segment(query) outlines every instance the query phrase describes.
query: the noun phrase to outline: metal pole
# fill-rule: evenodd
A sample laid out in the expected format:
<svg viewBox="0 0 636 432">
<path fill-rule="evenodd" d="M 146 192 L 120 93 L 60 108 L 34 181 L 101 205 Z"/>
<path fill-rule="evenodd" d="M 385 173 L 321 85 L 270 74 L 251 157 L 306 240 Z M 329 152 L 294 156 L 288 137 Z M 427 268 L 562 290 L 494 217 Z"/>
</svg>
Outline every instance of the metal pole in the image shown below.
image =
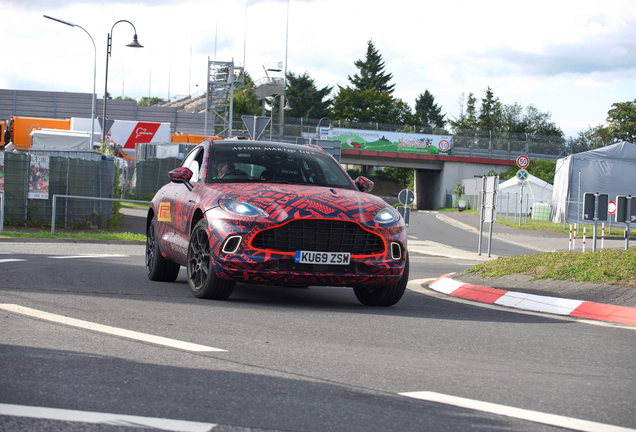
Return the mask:
<svg viewBox="0 0 636 432">
<path fill-rule="evenodd" d="M 593 218 L 594 222 L 593 231 L 593 252 L 597 251 L 596 250 L 597 231 L 598 215 L 599 193 L 595 193 L 594 195 L 595 199 L 594 217 Z"/>
<path fill-rule="evenodd" d="M 482 238 L 484 218 L 484 210 L 485 202 L 484 197 L 486 189 L 486 182 L 485 177 L 486 176 L 482 177 L 482 186 L 481 203 L 480 226 L 479 232 L 478 249 L 478 255 L 481 255 L 482 242 Z"/>
<path fill-rule="evenodd" d="M 4 210 L 5 205 L 4 200 L 4 191 L 0 189 L 0 234 L 3 233 Z"/>
<path fill-rule="evenodd" d="M 581 201 L 581 192 L 582 184 L 581 175 L 581 171 L 579 171 L 579 182 L 578 193 L 577 212 L 577 226 L 580 227 Z"/>
<path fill-rule="evenodd" d="M 51 230 L 51 234 L 55 234 L 55 226 L 56 210 L 56 206 L 57 194 L 55 194 L 53 195 L 52 204 L 52 211 Z"/>
<path fill-rule="evenodd" d="M 492 242 L 493 228 L 494 220 L 495 220 L 496 202 L 498 187 L 498 176 L 495 176 L 493 186 L 493 201 L 492 199 L 493 206 L 491 210 L 490 224 L 489 229 L 488 255 L 489 259 L 491 256 Z"/>
<path fill-rule="evenodd" d="M 509 208 L 509 204 L 510 192 L 507 192 L 507 202 L 506 217 L 506 221 L 508 221 Z"/>
<path fill-rule="evenodd" d="M 628 195 L 626 198 L 626 225 L 625 246 L 625 250 L 629 250 L 629 241 L 631 233 L 630 234 L 631 212 L 631 201 L 633 197 Z"/>
</svg>

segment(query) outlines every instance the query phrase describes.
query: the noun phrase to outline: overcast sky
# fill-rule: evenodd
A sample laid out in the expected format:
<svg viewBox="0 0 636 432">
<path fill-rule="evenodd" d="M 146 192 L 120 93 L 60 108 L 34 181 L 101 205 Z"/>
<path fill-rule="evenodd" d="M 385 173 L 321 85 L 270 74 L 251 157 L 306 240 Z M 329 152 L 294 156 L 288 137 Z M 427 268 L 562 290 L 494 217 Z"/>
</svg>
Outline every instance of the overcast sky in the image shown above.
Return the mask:
<svg viewBox="0 0 636 432">
<path fill-rule="evenodd" d="M 0 89 L 82 92 L 92 93 L 95 51 L 88 35 L 81 30 L 43 18 L 44 14 L 82 26 L 94 39 L 97 57 L 96 93 L 100 98 L 104 93 L 105 58 L 108 33 L 113 29 L 112 55 L 109 60 L 108 90 L 113 97 L 124 95 L 137 99 L 147 95 L 170 99 L 205 89 L 208 60 L 244 62 L 246 69 L 255 80 L 265 76 L 263 65 L 287 60 L 287 70 L 299 74 L 306 72 L 321 86 L 349 85 L 347 77 L 357 72 L 353 61 L 364 58 L 368 39 L 372 39 L 386 63 L 386 72 L 394 74 L 395 95 L 413 107 L 416 96 L 428 89 L 451 118 L 458 115 L 460 94 L 473 92 L 480 101 L 488 85 L 503 103 L 535 104 L 541 111 L 551 111 L 553 121 L 570 137 L 588 126 L 602 125 L 612 104 L 636 99 L 636 6 L 632 0 L 469 1 L 448 0 L 442 1 L 401 0 L 392 1 L 314 0 L 140 0 L 136 2 L 36 0 L 0 0 L 3 22 L 0 31 Z M 143 49 L 127 48 L 135 32 L 129 24 L 118 20 L 127 20 L 134 24 Z"/>
</svg>

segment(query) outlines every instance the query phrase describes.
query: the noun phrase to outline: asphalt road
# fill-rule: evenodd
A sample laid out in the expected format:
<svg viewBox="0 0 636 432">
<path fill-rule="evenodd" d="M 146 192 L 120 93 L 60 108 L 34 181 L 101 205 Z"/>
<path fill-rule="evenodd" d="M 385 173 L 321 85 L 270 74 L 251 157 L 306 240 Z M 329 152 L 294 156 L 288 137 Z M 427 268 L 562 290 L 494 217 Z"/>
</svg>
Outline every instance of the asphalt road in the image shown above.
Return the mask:
<svg viewBox="0 0 636 432">
<path fill-rule="evenodd" d="M 131 425 L 163 418 L 197 423 L 178 423 L 180 429 L 225 431 L 266 430 L 295 431 L 446 431 L 468 430 L 539 431 L 564 430 L 557 426 L 566 417 L 595 423 L 581 423 L 589 430 L 611 430 L 608 424 L 636 429 L 636 334 L 633 328 L 594 324 L 546 315 L 522 313 L 450 299 L 424 288 L 427 279 L 473 266 L 477 261 L 411 254 L 411 283 L 402 301 L 390 309 L 361 306 L 350 289 L 323 287 L 298 289 L 239 284 L 228 301 L 202 301 L 191 296 L 183 271 L 175 283 L 156 283 L 146 279 L 143 245 L 2 242 L 0 248 L 0 411 L 0 430 L 136 430 Z M 408 230 L 411 240 L 431 240 L 474 251 L 476 239 L 424 213 Z M 38 412 L 34 407 L 56 408 L 57 421 L 48 411 L 40 419 L 5 414 L 16 406 L 27 406 L 28 415 Z M 72 419 L 93 419 L 103 412 L 117 417 L 110 425 L 68 421 Z M 513 244 L 497 245 L 499 255 L 521 253 Z M 461 407 L 442 396 L 459 397 L 472 408 Z M 511 407 L 528 410 L 527 419 L 520 419 Z M 431 392 L 417 395 L 434 401 L 400 395 L 406 392 Z M 497 404 L 496 414 L 486 406 L 478 402 Z M 53 315 L 26 316 L 42 311 Z M 168 428 L 167 420 L 159 420 L 159 426 Z M 77 416 L 79 411 L 90 413 L 87 418 Z M 65 317 L 83 321 L 65 323 Z M 189 351 L 204 348 L 224 351 Z M 169 339 L 153 340 L 147 334 Z"/>
</svg>

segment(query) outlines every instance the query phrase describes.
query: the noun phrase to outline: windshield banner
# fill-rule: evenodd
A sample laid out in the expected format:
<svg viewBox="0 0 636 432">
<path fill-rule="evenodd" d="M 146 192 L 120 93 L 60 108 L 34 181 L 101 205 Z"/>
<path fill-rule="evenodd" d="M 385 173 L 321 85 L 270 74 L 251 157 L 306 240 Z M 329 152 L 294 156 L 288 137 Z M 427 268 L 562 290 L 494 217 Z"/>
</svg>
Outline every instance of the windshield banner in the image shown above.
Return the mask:
<svg viewBox="0 0 636 432">
<path fill-rule="evenodd" d="M 436 135 L 409 133 L 335 128 L 331 130 L 321 127 L 320 136 L 326 135 L 329 140 L 339 140 L 343 149 L 355 149 L 377 151 L 382 151 L 450 156 L 452 149 L 452 141 L 453 137 L 450 135 Z"/>
</svg>

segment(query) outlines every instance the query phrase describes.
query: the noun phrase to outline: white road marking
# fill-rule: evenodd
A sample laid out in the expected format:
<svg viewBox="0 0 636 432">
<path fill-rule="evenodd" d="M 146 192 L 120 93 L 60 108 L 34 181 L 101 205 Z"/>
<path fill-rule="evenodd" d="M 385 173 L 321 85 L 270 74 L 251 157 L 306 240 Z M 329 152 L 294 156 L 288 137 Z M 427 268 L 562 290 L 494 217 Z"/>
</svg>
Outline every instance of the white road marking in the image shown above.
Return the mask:
<svg viewBox="0 0 636 432">
<path fill-rule="evenodd" d="M 128 255 L 120 254 L 93 254 L 91 255 L 86 255 L 64 256 L 50 256 L 47 258 L 58 259 L 68 259 L 89 258 L 100 258 L 121 257 L 128 257 Z"/>
<path fill-rule="evenodd" d="M 480 401 L 447 395 L 434 392 L 421 391 L 423 392 L 412 392 L 400 393 L 400 395 L 422 400 L 450 405 L 519 419 L 574 430 L 586 432 L 634 432 L 636 429 L 627 428 L 551 414 Z"/>
<path fill-rule="evenodd" d="M 0 304 L 0 308 L 12 312 L 40 319 L 107 334 L 118 336 L 141 341 L 169 347 L 188 351 L 201 352 L 226 352 L 226 350 L 177 340 L 109 326 L 99 324 L 67 317 L 37 310 L 13 304 Z"/>
<path fill-rule="evenodd" d="M 6 404 L 0 404 L 0 415 L 34 418 L 61 421 L 78 422 L 140 428 L 152 428 L 169 431 L 200 432 L 208 432 L 218 425 L 216 424 L 148 417 L 114 414 L 95 412 L 38 407 Z"/>
<path fill-rule="evenodd" d="M 21 259 L 0 259 L 0 263 L 17 262 L 25 261 L 27 260 Z"/>
</svg>

